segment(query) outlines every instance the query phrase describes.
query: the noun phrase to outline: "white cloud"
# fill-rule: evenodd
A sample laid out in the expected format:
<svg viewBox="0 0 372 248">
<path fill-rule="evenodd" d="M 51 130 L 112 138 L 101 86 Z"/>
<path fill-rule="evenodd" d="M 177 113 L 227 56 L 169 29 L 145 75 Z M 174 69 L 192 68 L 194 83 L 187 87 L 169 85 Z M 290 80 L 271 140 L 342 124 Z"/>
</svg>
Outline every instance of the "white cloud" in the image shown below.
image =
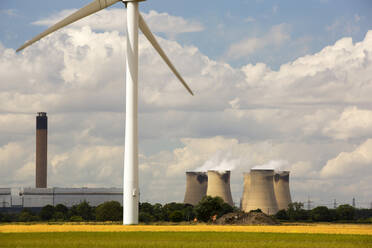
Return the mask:
<svg viewBox="0 0 372 248">
<path fill-rule="evenodd" d="M 272 160 L 286 160 L 293 174 L 293 186 L 295 198 L 301 196 L 316 182 L 315 193 L 328 198 L 333 190 L 345 198 L 349 196 L 335 187 L 336 179 L 331 178 L 325 182 L 319 176 L 322 166 L 343 151 L 351 151 L 358 141 L 352 139 L 370 135 L 368 117 L 371 110 L 372 76 L 372 30 L 363 41 L 354 44 L 350 38 L 344 38 L 314 54 L 310 54 L 283 65 L 277 71 L 262 63 L 235 68 L 222 61 L 215 61 L 202 54 L 196 47 L 182 46 L 177 42 L 159 38 L 160 43 L 195 93 L 193 97 L 189 96 L 145 38 L 140 34 L 139 110 L 141 163 L 141 196 L 152 201 L 182 201 L 184 191 L 184 172 L 199 167 L 219 151 L 231 152 L 231 158 L 241 161 L 234 171 L 232 177 L 232 187 L 235 201 L 240 198 L 242 179 L 241 173 L 258 164 L 264 164 Z M 121 186 L 123 154 L 124 121 L 125 35 L 115 30 L 96 32 L 93 24 L 84 25 L 66 28 L 36 43 L 19 54 L 0 45 L 0 102 L 0 132 L 0 156 L 5 162 L 1 164 L 1 174 L 9 175 L 0 185 L 33 185 L 32 165 L 34 161 L 34 113 L 45 110 L 49 116 L 49 147 L 50 185 L 67 186 Z M 367 181 L 364 177 L 347 181 L 350 186 L 368 188 L 365 183 L 359 184 L 358 180 Z M 283 36 L 270 36 L 280 44 Z M 366 124 L 357 124 L 366 117 Z M 175 189 L 167 194 L 163 194 L 170 188 Z M 350 123 L 343 127 L 342 122 Z"/>
<path fill-rule="evenodd" d="M 326 164 L 321 171 L 321 176 L 326 178 L 333 177 L 350 178 L 354 178 L 353 182 L 354 181 L 358 181 L 363 177 L 371 175 L 372 169 L 372 155 L 371 151 L 372 147 L 372 139 L 368 139 L 363 143 L 350 152 L 342 152 L 334 158 L 329 160 Z"/>
<path fill-rule="evenodd" d="M 246 57 L 258 52 L 263 49 L 271 46 L 278 47 L 282 45 L 286 42 L 290 40 L 289 28 L 288 24 L 283 23 L 278 25 L 272 26 L 268 33 L 263 36 L 259 37 L 250 37 L 242 40 L 233 44 L 228 48 L 227 55 L 230 58 L 234 59 L 238 59 L 242 57 Z"/>
<path fill-rule="evenodd" d="M 142 13 L 142 15 L 153 32 L 160 32 L 172 37 L 180 33 L 199 32 L 203 30 L 204 28 L 202 24 L 193 20 L 187 20 L 181 17 L 169 15 L 168 13 L 159 13 L 152 9 L 149 13 Z M 115 8 L 109 10 L 105 9 L 72 24 L 68 27 L 75 27 L 80 28 L 88 25 L 92 30 L 106 31 L 114 31 L 124 32 L 126 25 L 126 10 L 123 8 Z M 31 24 L 42 26 L 50 26 L 76 11 L 76 8 L 71 10 L 63 10 L 48 17 L 34 22 Z"/>
<path fill-rule="evenodd" d="M 331 122 L 327 123 L 323 129 L 323 132 L 327 135 L 336 139 L 346 139 L 364 137 L 372 137 L 372 111 L 370 110 L 359 109 L 355 107 L 349 107 L 344 110 L 340 115 L 338 119 L 330 121 Z"/>
</svg>

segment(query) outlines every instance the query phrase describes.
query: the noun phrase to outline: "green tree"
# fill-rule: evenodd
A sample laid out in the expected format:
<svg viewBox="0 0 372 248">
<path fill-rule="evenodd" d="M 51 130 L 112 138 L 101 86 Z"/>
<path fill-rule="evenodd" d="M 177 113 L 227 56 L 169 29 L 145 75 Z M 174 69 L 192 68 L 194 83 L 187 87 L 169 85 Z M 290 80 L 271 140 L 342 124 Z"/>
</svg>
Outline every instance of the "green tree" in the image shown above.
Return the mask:
<svg viewBox="0 0 372 248">
<path fill-rule="evenodd" d="M 181 222 L 184 218 L 184 216 L 181 210 L 176 210 L 172 212 L 169 215 L 169 220 L 173 222 Z"/>
<path fill-rule="evenodd" d="M 308 215 L 306 210 L 303 209 L 303 203 L 299 202 L 294 202 L 289 204 L 287 212 L 288 216 L 291 221 L 306 220 L 308 219 Z"/>
<path fill-rule="evenodd" d="M 74 215 L 70 217 L 70 221 L 75 222 L 82 222 L 83 220 L 83 218 L 82 217 L 77 215 Z"/>
<path fill-rule="evenodd" d="M 65 205 L 61 204 L 58 204 L 55 206 L 55 210 L 56 212 L 60 212 L 63 213 L 66 217 L 68 213 L 68 209 Z"/>
<path fill-rule="evenodd" d="M 338 221 L 339 220 L 348 220 L 346 221 L 354 220 L 355 214 L 355 208 L 347 204 L 343 205 L 341 205 L 337 207 L 336 212 Z"/>
<path fill-rule="evenodd" d="M 283 210 L 279 210 L 276 214 L 275 217 L 280 220 L 289 220 L 289 218 L 286 210 L 282 209 Z"/>
<path fill-rule="evenodd" d="M 326 221 L 332 221 L 332 216 L 328 208 L 324 206 L 318 206 L 310 211 L 310 215 L 312 220 L 315 221 L 321 221 L 319 222 Z"/>
<path fill-rule="evenodd" d="M 149 223 L 154 221 L 155 219 L 150 213 L 144 212 L 140 212 L 139 215 L 139 220 L 140 222 Z"/>
<path fill-rule="evenodd" d="M 117 221 L 122 220 L 123 216 L 122 218 L 123 209 L 120 203 L 116 201 L 110 201 L 101 204 L 97 207 L 95 211 L 96 215 L 96 220 L 101 221 Z"/>
<path fill-rule="evenodd" d="M 33 216 L 32 212 L 27 209 L 23 209 L 19 215 L 18 218 L 19 221 L 24 222 L 30 222 L 35 220 L 36 219 L 34 215 Z"/>
<path fill-rule="evenodd" d="M 40 218 L 45 221 L 52 219 L 53 216 L 55 211 L 54 206 L 50 205 L 45 205 L 47 206 L 44 206 L 41 210 L 39 214 Z"/>
<path fill-rule="evenodd" d="M 218 197 L 205 196 L 195 207 L 195 212 L 196 216 L 199 220 L 204 221 L 206 222 L 210 220 L 212 216 L 217 215 L 217 217 L 223 216 L 222 215 L 233 211 L 233 209 L 229 204 L 229 208 L 224 202 L 222 198 Z"/>
<path fill-rule="evenodd" d="M 162 219 L 163 215 L 163 206 L 159 203 L 157 203 L 153 205 L 153 216 L 155 221 L 159 221 L 164 219 Z"/>
<path fill-rule="evenodd" d="M 76 206 L 76 213 L 77 215 L 82 217 L 85 220 L 92 220 L 94 219 L 93 210 L 92 208 L 87 201 L 84 201 L 82 202 Z"/>
</svg>

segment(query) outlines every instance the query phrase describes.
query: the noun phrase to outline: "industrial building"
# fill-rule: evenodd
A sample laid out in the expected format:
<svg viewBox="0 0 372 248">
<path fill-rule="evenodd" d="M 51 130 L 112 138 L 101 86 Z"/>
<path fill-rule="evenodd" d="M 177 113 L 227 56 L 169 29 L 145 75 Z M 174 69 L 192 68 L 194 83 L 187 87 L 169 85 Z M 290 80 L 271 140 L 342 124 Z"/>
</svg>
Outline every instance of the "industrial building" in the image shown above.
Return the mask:
<svg viewBox="0 0 372 248">
<path fill-rule="evenodd" d="M 208 177 L 206 173 L 204 172 L 186 172 L 186 188 L 184 200 L 184 203 L 193 205 L 197 205 L 200 200 L 206 195 L 208 183 Z"/>
<path fill-rule="evenodd" d="M 210 196 L 216 197 L 217 196 L 221 197 L 225 202 L 232 206 L 234 206 L 234 204 L 232 198 L 230 186 L 230 171 L 226 171 L 220 172 L 221 171 L 208 170 L 207 175 L 208 173 L 208 178 L 207 195 Z"/>
<path fill-rule="evenodd" d="M 291 203 L 291 197 L 289 185 L 289 171 L 279 171 L 275 173 L 274 178 L 274 189 L 275 195 L 277 202 L 278 208 L 279 210 L 283 209 L 287 209 L 289 204 Z"/>
<path fill-rule="evenodd" d="M 11 192 L 11 188 L 0 188 L 0 207 L 6 208 L 4 207 L 10 207 L 12 205 Z"/>
<path fill-rule="evenodd" d="M 88 202 L 92 206 L 97 206 L 107 201 L 117 201 L 122 204 L 123 196 L 122 198 L 123 193 L 121 188 L 26 188 L 20 193 L 22 197 L 23 207 L 41 207 L 47 205 L 51 205 L 55 206 L 59 204 L 62 204 L 68 207 L 71 207 L 84 201 Z"/>
<path fill-rule="evenodd" d="M 251 170 L 250 176 L 246 177 L 248 181 L 246 182 L 248 190 L 244 192 L 246 196 L 242 195 L 245 202 L 244 205 L 242 204 L 243 211 L 248 212 L 252 210 L 261 209 L 265 213 L 270 215 L 274 214 L 278 212 L 278 206 L 274 190 L 274 170 Z"/>
<path fill-rule="evenodd" d="M 71 188 L 47 187 L 47 159 L 48 141 L 47 137 L 48 133 L 48 118 L 46 112 L 38 112 L 36 118 L 36 139 L 35 188 L 25 188 L 17 189 L 15 188 L 13 193 L 11 188 L 0 188 L 0 208 L 21 208 L 25 207 L 30 208 L 40 208 L 46 205 L 53 205 L 62 204 L 68 207 L 78 204 L 84 201 L 88 202 L 92 206 L 96 206 L 107 201 L 117 201 L 123 203 L 123 188 Z"/>
</svg>

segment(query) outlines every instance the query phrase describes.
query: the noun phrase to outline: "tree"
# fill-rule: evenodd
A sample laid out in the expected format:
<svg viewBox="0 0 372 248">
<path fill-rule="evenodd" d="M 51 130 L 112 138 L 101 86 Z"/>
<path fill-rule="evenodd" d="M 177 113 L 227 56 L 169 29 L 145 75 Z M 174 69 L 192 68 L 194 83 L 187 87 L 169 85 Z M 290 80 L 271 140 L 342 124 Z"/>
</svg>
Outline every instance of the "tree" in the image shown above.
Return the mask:
<svg viewBox="0 0 372 248">
<path fill-rule="evenodd" d="M 287 213 L 290 220 L 295 221 L 302 220 L 306 220 L 308 219 L 308 215 L 306 210 L 303 209 L 303 203 L 299 202 L 289 203 Z"/>
<path fill-rule="evenodd" d="M 280 220 L 289 220 L 289 218 L 286 210 L 282 209 L 283 210 L 279 210 L 276 214 L 275 217 Z"/>
<path fill-rule="evenodd" d="M 337 207 L 336 212 L 338 221 L 339 220 L 353 220 L 355 216 L 355 209 L 351 206 L 347 204 L 343 205 L 341 205 Z"/>
<path fill-rule="evenodd" d="M 84 201 L 82 202 L 76 206 L 76 211 L 77 215 L 82 217 L 85 220 L 92 220 L 94 219 L 93 210 L 92 208 L 87 201 Z"/>
<path fill-rule="evenodd" d="M 57 212 L 61 212 L 62 214 L 67 215 L 68 211 L 68 209 L 65 205 L 61 204 L 57 204 L 55 207 L 55 211 Z"/>
<path fill-rule="evenodd" d="M 194 207 L 197 219 L 201 220 L 206 222 L 210 220 L 212 216 L 217 215 L 217 217 L 219 217 L 226 213 L 233 212 L 233 208 L 231 206 L 224 202 L 222 198 L 218 197 L 217 197 L 206 196 L 202 198 L 202 200 Z"/>
<path fill-rule="evenodd" d="M 29 222 L 33 220 L 34 219 L 32 214 L 28 211 L 26 211 L 22 210 L 22 211 L 19 215 L 18 220 L 21 222 Z"/>
<path fill-rule="evenodd" d="M 54 206 L 50 205 L 45 205 L 47 206 L 44 206 L 41 210 L 39 214 L 40 218 L 45 221 L 52 219 L 53 216 L 55 211 Z"/>
<path fill-rule="evenodd" d="M 170 221 L 175 222 L 181 222 L 184 218 L 184 216 L 182 212 L 183 211 L 177 210 L 174 211 L 169 214 L 169 217 Z"/>
<path fill-rule="evenodd" d="M 154 217 L 150 214 L 146 212 L 140 212 L 139 215 L 139 220 L 140 222 L 149 223 L 154 221 Z"/>
<path fill-rule="evenodd" d="M 97 207 L 95 211 L 96 215 L 96 220 L 101 221 L 119 221 L 123 219 L 122 213 L 123 215 L 123 209 L 120 203 L 116 201 L 110 201 L 101 204 Z"/>
<path fill-rule="evenodd" d="M 163 214 L 163 206 L 159 203 L 157 203 L 153 205 L 153 216 L 155 221 L 159 221 L 162 220 Z"/>
<path fill-rule="evenodd" d="M 332 216 L 328 208 L 324 206 L 319 206 L 311 210 L 310 215 L 312 220 L 315 221 L 332 221 Z"/>
</svg>

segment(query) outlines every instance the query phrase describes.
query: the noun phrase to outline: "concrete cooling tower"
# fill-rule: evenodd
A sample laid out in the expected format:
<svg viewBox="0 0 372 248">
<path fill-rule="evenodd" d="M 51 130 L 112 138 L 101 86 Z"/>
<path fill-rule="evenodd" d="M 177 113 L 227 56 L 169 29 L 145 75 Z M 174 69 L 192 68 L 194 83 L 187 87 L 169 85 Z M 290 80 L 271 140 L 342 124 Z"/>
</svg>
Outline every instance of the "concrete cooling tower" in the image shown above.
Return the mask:
<svg viewBox="0 0 372 248">
<path fill-rule="evenodd" d="M 185 203 L 193 205 L 197 205 L 202 198 L 206 195 L 208 183 L 208 178 L 206 173 L 204 172 L 186 172 L 186 189 L 185 193 L 184 202 Z"/>
<path fill-rule="evenodd" d="M 250 173 L 243 173 L 244 177 L 244 184 L 242 200 L 241 205 L 241 209 L 245 209 L 247 204 L 247 199 L 248 201 L 249 195 L 248 197 L 250 186 Z"/>
<path fill-rule="evenodd" d="M 289 184 L 289 171 L 280 171 L 275 173 L 274 178 L 274 190 L 279 210 L 283 209 L 287 209 L 289 204 L 291 203 L 291 198 Z"/>
<path fill-rule="evenodd" d="M 47 116 L 45 112 L 39 112 L 36 118 L 36 188 L 46 188 L 47 186 Z"/>
<path fill-rule="evenodd" d="M 243 205 L 243 211 L 248 212 L 251 210 L 260 209 L 265 213 L 271 215 L 275 214 L 278 211 L 278 207 L 274 191 L 274 185 L 273 181 L 274 175 L 274 170 L 251 170 L 250 175 L 250 186 L 246 198 L 246 206 Z"/>
<path fill-rule="evenodd" d="M 210 170 L 206 173 L 208 173 L 208 180 L 207 195 L 215 197 L 218 196 L 222 198 L 225 202 L 232 206 L 234 206 L 231 193 L 230 186 L 230 171 L 226 171 L 222 172 Z"/>
</svg>

